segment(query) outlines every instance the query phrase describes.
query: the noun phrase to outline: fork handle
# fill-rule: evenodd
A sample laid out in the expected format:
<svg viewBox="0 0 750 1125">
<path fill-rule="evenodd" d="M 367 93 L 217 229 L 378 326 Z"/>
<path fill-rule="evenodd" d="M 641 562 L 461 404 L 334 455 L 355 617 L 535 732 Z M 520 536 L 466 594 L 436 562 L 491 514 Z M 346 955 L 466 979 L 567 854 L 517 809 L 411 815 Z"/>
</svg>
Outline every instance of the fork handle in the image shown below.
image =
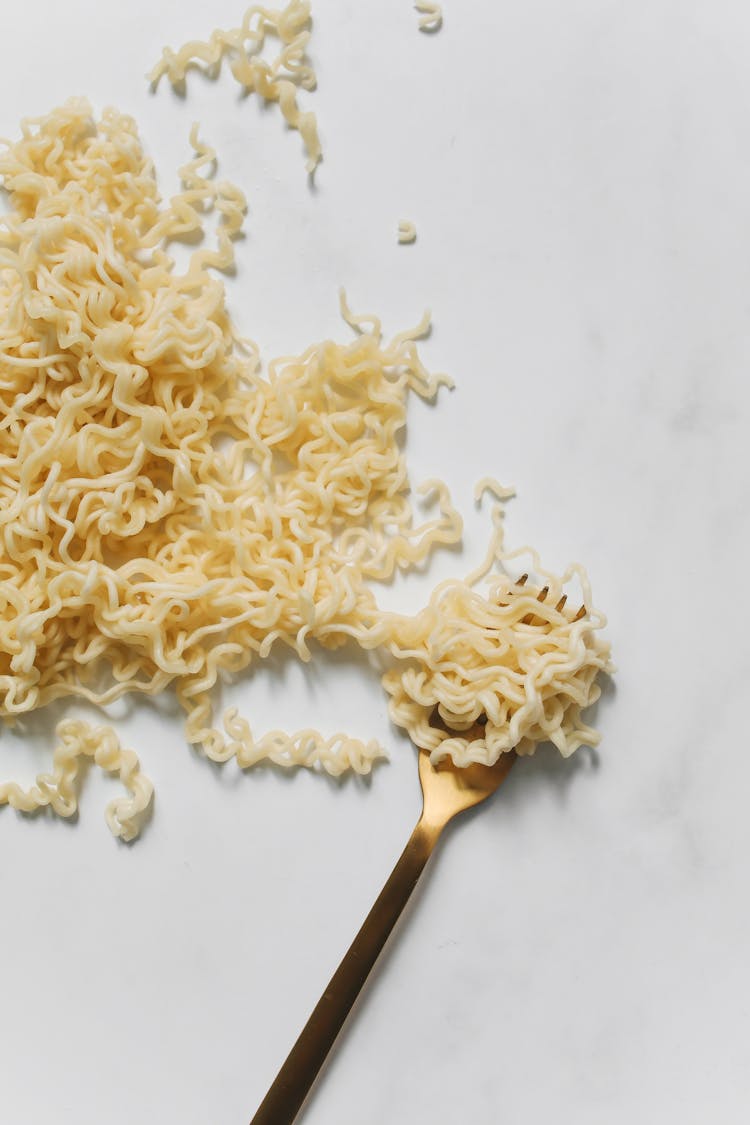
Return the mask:
<svg viewBox="0 0 750 1125">
<path fill-rule="evenodd" d="M 423 815 L 418 822 L 400 858 L 358 933 L 330 981 L 250 1124 L 255 1125 L 292 1125 L 368 976 L 418 881 L 443 827 L 426 822 Z"/>
</svg>

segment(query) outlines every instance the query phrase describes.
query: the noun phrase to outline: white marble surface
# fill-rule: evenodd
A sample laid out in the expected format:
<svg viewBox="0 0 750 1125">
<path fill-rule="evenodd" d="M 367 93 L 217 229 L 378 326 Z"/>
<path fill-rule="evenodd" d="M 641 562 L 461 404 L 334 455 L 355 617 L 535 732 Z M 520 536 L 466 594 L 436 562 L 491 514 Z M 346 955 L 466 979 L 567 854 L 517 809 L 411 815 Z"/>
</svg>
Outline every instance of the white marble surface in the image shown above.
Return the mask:
<svg viewBox="0 0 750 1125">
<path fill-rule="evenodd" d="M 748 430 L 750 392 L 750 13 L 740 0 L 537 0 L 525 4 L 446 0 L 443 31 L 420 36 L 410 0 L 316 0 L 313 51 L 321 88 L 307 103 L 317 109 L 326 152 L 315 194 L 306 187 L 299 136 L 283 131 L 277 112 L 239 101 L 230 83 L 191 82 L 187 99 L 149 95 L 142 77 L 163 46 L 238 20 L 241 2 L 39 0 L 7 10 L 0 87 L 0 134 L 15 135 L 19 115 L 45 111 L 73 92 L 135 113 L 169 191 L 194 118 L 222 155 L 222 173 L 246 186 L 252 210 L 229 300 L 240 324 L 271 355 L 344 330 L 337 317 L 337 285 L 397 330 L 431 306 L 436 326 L 424 354 L 459 385 L 435 410 L 414 404 L 409 439 L 414 479 L 443 474 L 467 516 L 466 556 L 438 555 L 427 580 L 408 580 L 387 597 L 418 606 L 437 578 L 466 570 L 483 548 L 488 521 L 471 507 L 473 481 L 490 472 L 519 489 L 506 521 L 511 543 L 534 542 L 552 567 L 584 559 L 609 622 L 619 675 L 598 710 L 602 750 L 564 763 L 550 751 L 518 766 L 498 800 L 447 839 L 303 1118 L 305 1125 L 543 1125 L 744 1124 L 750 1111 L 750 932 L 747 714 Z M 139 703 L 120 723 L 158 789 L 154 819 L 135 848 L 116 846 L 101 814 L 116 785 L 89 775 L 75 826 L 0 810 L 0 1116 L 10 1124 L 246 1123 L 397 856 L 419 809 L 413 752 L 388 724 L 384 697 L 366 668 L 328 659 L 308 678 L 293 664 L 263 673 L 235 693 L 258 727 L 310 722 L 384 740 L 393 756 L 368 785 L 215 770 L 189 752 L 171 712 Z M 0 775 L 28 780 L 49 758 L 45 720 L 33 719 L 24 739 L 2 733 Z M 417 223 L 417 244 L 397 246 L 398 219 Z"/>
</svg>

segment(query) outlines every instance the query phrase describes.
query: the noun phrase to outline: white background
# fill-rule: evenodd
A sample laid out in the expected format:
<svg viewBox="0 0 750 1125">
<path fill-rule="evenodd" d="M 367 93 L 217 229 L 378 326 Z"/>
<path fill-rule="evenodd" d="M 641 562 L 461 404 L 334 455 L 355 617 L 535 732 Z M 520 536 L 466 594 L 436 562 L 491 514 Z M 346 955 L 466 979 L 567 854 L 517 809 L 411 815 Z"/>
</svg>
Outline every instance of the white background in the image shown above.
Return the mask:
<svg viewBox="0 0 750 1125">
<path fill-rule="evenodd" d="M 355 308 L 379 311 L 394 332 L 432 308 L 435 328 L 423 354 L 458 383 L 434 408 L 413 404 L 408 442 L 413 479 L 444 475 L 467 518 L 466 552 L 438 554 L 426 579 L 405 579 L 383 601 L 418 608 L 438 578 L 467 571 L 485 547 L 489 517 L 472 509 L 472 484 L 488 472 L 519 489 L 506 518 L 509 545 L 534 542 L 550 568 L 583 559 L 605 612 L 619 672 L 595 717 L 604 735 L 600 752 L 564 762 L 550 750 L 518 766 L 495 801 L 447 837 L 302 1120 L 307 1125 L 521 1125 L 744 1124 L 750 1112 L 750 940 L 747 693 L 748 433 L 750 342 L 750 14 L 734 0 L 446 0 L 443 31 L 423 36 L 409 0 L 316 0 L 312 49 L 320 89 L 302 102 L 317 112 L 326 155 L 310 192 L 299 136 L 231 83 L 191 79 L 186 100 L 163 87 L 152 97 L 143 78 L 163 48 L 240 21 L 237 0 L 35 1 L 5 11 L 0 133 L 15 137 L 20 116 L 45 112 L 73 93 L 134 113 L 169 194 L 195 118 L 220 154 L 222 174 L 246 188 L 251 214 L 228 299 L 238 323 L 271 356 L 347 330 L 337 316 L 337 286 L 345 284 Z M 75 825 L 0 809 L 0 1117 L 11 1125 L 246 1124 L 397 857 L 419 811 L 415 753 L 389 724 L 379 684 L 365 663 L 326 657 L 309 674 L 287 661 L 233 690 L 255 729 L 313 724 L 382 740 L 393 755 L 368 784 L 212 768 L 187 748 L 173 706 L 137 701 L 116 711 L 118 727 L 158 789 L 153 819 L 135 847 L 120 846 L 109 837 L 102 812 L 118 785 L 90 771 Z M 0 776 L 28 782 L 50 759 L 50 723 L 69 711 L 64 707 L 0 738 Z M 416 222 L 417 244 L 396 245 L 398 219 Z"/>
</svg>

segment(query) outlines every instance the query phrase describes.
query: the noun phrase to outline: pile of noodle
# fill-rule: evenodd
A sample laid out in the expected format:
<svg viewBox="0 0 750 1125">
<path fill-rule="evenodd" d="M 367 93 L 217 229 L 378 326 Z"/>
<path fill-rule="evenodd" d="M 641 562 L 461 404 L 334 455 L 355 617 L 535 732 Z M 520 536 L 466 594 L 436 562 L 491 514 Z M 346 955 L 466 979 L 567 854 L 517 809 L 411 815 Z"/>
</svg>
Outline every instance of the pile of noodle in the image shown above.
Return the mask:
<svg viewBox="0 0 750 1125">
<path fill-rule="evenodd" d="M 22 137 L 0 153 L 0 173 L 11 207 L 0 228 L 0 715 L 7 719 L 67 696 L 105 705 L 128 692 L 159 693 L 172 683 L 186 715 L 186 737 L 212 760 L 314 766 L 330 773 L 367 772 L 382 752 L 377 743 L 310 731 L 257 737 L 235 711 L 214 723 L 211 695 L 219 677 L 244 669 L 285 644 L 307 661 L 310 640 L 331 648 L 353 642 L 382 659 L 394 720 L 434 755 L 491 762 L 509 748 L 528 752 L 539 739 L 551 739 L 565 754 L 596 737 L 579 715 L 598 695 L 595 677 L 609 662 L 597 614 L 576 620 L 548 600 L 527 621 L 534 596 L 497 574 L 483 595 L 473 581 L 443 584 L 416 618 L 381 612 L 369 583 L 425 560 L 436 545 L 458 543 L 463 525 L 443 483 L 422 485 L 435 499 L 435 516 L 419 526 L 414 522 L 405 457 L 399 446 L 409 392 L 431 399 L 447 379 L 428 374 L 414 341 L 426 325 L 385 342 L 377 320 L 347 316 L 357 335 L 346 345 L 325 340 L 296 357 L 277 359 L 263 378 L 254 350 L 239 339 L 226 310 L 224 284 L 211 271 L 229 266 L 245 206 L 240 190 L 212 178 L 213 152 L 192 134 L 195 157 L 182 171 L 183 192 L 164 205 L 132 119 L 108 109 L 96 122 L 86 101 L 72 100 L 45 118 L 24 122 Z M 86 755 L 119 774 L 132 794 L 110 814 L 110 827 L 130 839 L 136 832 L 151 793 L 131 751 L 120 751 L 112 732 L 62 724 L 53 770 L 26 793 L 15 785 L 0 786 L 0 799 L 25 810 L 48 804 L 65 816 L 75 808 L 76 758 Z M 197 250 L 181 274 L 167 253 L 169 240 L 201 230 L 206 210 L 220 213 L 218 248 Z M 459 735 L 482 710 L 485 738 L 470 745 Z M 486 570 L 503 553 L 498 524 Z M 434 707 L 457 735 L 430 723 Z"/>
</svg>

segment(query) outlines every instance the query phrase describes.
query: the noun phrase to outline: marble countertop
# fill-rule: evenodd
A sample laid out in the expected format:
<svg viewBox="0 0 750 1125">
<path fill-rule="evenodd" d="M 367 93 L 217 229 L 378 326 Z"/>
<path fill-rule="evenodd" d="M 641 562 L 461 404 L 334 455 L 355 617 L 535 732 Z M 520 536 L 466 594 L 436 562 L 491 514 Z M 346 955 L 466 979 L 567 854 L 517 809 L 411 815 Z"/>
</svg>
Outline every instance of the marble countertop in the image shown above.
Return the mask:
<svg viewBox="0 0 750 1125">
<path fill-rule="evenodd" d="M 428 572 L 383 592 L 386 603 L 420 606 L 438 579 L 470 570 L 486 546 L 489 516 L 473 507 L 473 483 L 489 473 L 518 489 L 505 518 L 509 546 L 532 542 L 552 568 L 583 560 L 608 623 L 618 673 L 596 708 L 602 746 L 563 762 L 550 748 L 519 764 L 495 801 L 447 836 L 303 1117 L 304 1125 L 595 1125 L 745 1123 L 750 1108 L 750 895 L 748 891 L 750 757 L 743 717 L 750 670 L 745 583 L 750 561 L 750 390 L 750 13 L 739 0 L 506 4 L 444 0 L 444 29 L 424 36 L 409 0 L 314 0 L 313 56 L 321 85 L 303 101 L 317 112 L 326 158 L 310 191 L 299 136 L 283 129 L 277 111 L 239 100 L 231 82 L 190 81 L 186 98 L 149 93 L 143 77 L 163 48 L 240 20 L 241 3 L 39 2 L 15 6 L 0 81 L 0 135 L 15 136 L 20 115 L 43 113 L 73 93 L 134 113 L 167 192 L 175 189 L 193 119 L 219 151 L 221 174 L 245 186 L 251 209 L 228 299 L 237 321 L 269 357 L 348 330 L 338 319 L 337 286 L 396 332 L 431 308 L 435 327 L 423 350 L 430 367 L 453 374 L 456 391 L 410 409 L 407 447 L 414 480 L 442 475 L 467 519 L 465 554 L 437 553 Z M 255 728 L 314 725 L 382 740 L 392 757 L 367 783 L 216 770 L 189 750 L 172 709 L 139 703 L 114 717 L 158 790 L 153 819 L 136 847 L 117 846 L 101 815 L 117 784 L 89 773 L 76 825 L 0 810 L 2 1013 L 0 1017 L 0 1113 L 10 1124 L 246 1123 L 399 854 L 420 808 L 414 752 L 388 722 L 385 698 L 367 664 L 326 657 L 309 673 L 292 661 L 273 666 L 232 691 Z M 49 716 L 31 716 L 21 735 L 1 734 L 0 777 L 28 781 L 49 761 Z M 416 223 L 416 244 L 397 245 L 398 220 Z"/>
</svg>

